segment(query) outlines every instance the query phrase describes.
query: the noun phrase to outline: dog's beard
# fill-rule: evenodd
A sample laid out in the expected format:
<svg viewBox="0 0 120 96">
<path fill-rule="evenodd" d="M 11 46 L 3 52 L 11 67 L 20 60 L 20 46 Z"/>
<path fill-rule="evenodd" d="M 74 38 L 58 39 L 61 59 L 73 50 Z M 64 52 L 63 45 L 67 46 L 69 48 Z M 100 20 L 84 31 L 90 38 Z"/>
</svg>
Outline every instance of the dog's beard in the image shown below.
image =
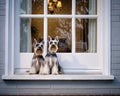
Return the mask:
<svg viewBox="0 0 120 96">
<path fill-rule="evenodd" d="M 42 55 L 43 54 L 43 50 L 41 49 L 36 49 L 35 54 L 38 55 Z"/>
<path fill-rule="evenodd" d="M 49 52 L 52 53 L 56 53 L 58 49 L 58 47 L 54 45 L 53 45 L 49 47 Z"/>
</svg>

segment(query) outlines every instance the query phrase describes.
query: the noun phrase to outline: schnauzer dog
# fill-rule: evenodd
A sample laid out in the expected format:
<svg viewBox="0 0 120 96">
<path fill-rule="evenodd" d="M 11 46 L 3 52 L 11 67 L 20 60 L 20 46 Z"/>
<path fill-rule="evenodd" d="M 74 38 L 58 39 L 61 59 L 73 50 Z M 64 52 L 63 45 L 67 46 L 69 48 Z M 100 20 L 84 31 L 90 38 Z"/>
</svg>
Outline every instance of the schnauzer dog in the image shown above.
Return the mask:
<svg viewBox="0 0 120 96">
<path fill-rule="evenodd" d="M 48 75 L 49 74 L 56 75 L 61 74 L 61 68 L 58 61 L 56 51 L 57 53 L 58 48 L 58 44 L 59 40 L 57 35 L 55 39 L 52 39 L 49 35 L 48 40 L 48 52 L 45 57 L 45 62 L 44 66 L 47 66 L 43 68 L 46 70 L 44 70 L 44 74 Z"/>
<path fill-rule="evenodd" d="M 34 54 L 32 60 L 32 64 L 30 69 L 29 74 L 42 74 L 43 69 L 44 65 L 44 57 L 42 55 L 43 53 L 44 41 L 41 41 L 39 44 L 35 38 L 34 40 L 33 46 L 34 48 Z"/>
</svg>

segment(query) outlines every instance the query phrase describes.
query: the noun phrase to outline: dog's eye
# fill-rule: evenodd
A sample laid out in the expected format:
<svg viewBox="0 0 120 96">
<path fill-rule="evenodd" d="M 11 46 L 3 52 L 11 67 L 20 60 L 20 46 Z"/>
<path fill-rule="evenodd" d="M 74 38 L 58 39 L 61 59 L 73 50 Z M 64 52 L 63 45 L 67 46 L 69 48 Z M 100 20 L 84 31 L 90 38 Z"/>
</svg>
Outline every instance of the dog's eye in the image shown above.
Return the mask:
<svg viewBox="0 0 120 96">
<path fill-rule="evenodd" d="M 38 45 L 40 44 L 36 44 L 36 47 L 40 46 Z"/>
<path fill-rule="evenodd" d="M 43 45 L 40 46 L 43 47 Z"/>
<path fill-rule="evenodd" d="M 56 44 L 57 46 L 57 42 L 53 42 Z"/>
<path fill-rule="evenodd" d="M 51 40 L 50 44 L 54 43 L 52 42 Z"/>
</svg>

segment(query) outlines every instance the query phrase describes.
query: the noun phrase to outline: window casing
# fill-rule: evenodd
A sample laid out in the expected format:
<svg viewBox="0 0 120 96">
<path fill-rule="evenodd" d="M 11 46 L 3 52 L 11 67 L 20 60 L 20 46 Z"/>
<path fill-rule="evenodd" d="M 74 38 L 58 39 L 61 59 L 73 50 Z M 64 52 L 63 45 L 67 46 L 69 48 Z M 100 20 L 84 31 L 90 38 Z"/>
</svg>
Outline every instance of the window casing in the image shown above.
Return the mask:
<svg viewBox="0 0 120 96">
<path fill-rule="evenodd" d="M 79 1 L 77 0 L 71 0 L 72 4 L 72 10 L 71 14 L 65 14 L 59 15 L 61 14 L 54 15 L 48 14 L 47 3 L 48 0 L 43 0 L 44 6 L 42 14 L 19 14 L 20 2 L 19 0 L 6 0 L 6 32 L 5 36 L 6 44 L 6 51 L 5 56 L 6 54 L 5 65 L 5 75 L 3 75 L 3 79 L 31 79 L 35 78 L 36 80 L 40 80 L 40 77 L 36 76 L 31 76 L 30 78 L 30 75 L 22 74 L 22 76 L 18 74 L 16 74 L 18 68 L 19 69 L 23 71 L 25 67 L 25 71 L 28 65 L 24 65 L 27 63 L 30 67 L 30 58 L 32 58 L 33 53 L 30 53 L 20 52 L 20 36 L 21 34 L 20 29 L 21 31 L 20 25 L 21 19 L 32 19 L 30 18 L 39 19 L 43 19 L 43 36 L 44 41 L 47 41 L 48 32 L 49 32 L 48 27 L 49 19 L 58 18 L 63 18 L 71 19 L 71 32 L 72 36 L 71 41 L 72 43 L 71 48 L 71 52 L 69 53 L 58 53 L 58 58 L 59 56 L 60 63 L 64 68 L 65 73 L 69 73 L 70 74 L 65 74 L 66 77 L 59 76 L 55 76 L 55 77 L 51 75 L 48 80 L 76 80 L 81 80 L 88 79 L 88 81 L 91 77 L 91 80 L 97 79 L 101 79 L 105 80 L 108 79 L 112 79 L 115 77 L 111 76 L 110 69 L 110 14 L 110 2 L 109 0 L 103 1 L 105 0 L 89 0 L 89 2 L 92 1 L 97 1 L 97 12 L 96 14 L 92 14 L 86 15 L 84 14 L 80 15 L 76 14 L 76 5 L 75 1 Z M 94 22 L 95 19 L 96 21 L 96 30 L 97 32 L 96 37 L 97 45 L 96 43 L 96 48 L 91 48 L 89 53 L 84 52 L 80 53 L 78 51 L 82 49 L 77 49 L 77 46 L 79 46 L 76 42 L 76 34 L 77 36 L 76 29 L 77 31 L 76 26 L 77 19 L 81 19 L 85 20 L 89 19 Z M 47 52 L 47 43 L 45 43 L 44 54 L 44 56 Z M 46 79 L 47 76 L 41 76 L 41 79 Z M 81 65 L 85 65 L 82 68 Z M 28 12 L 31 11 L 29 8 Z M 64 54 L 64 59 L 62 58 L 63 56 Z M 66 60 L 68 61 L 66 63 L 65 59 Z M 30 50 L 32 49 L 28 49 L 26 50 Z M 29 44 L 27 45 L 30 45 L 30 41 Z M 27 3 L 28 0 L 26 0 Z M 83 76 L 83 78 L 80 77 Z M 95 41 L 94 39 L 93 42 Z M 89 62 L 90 64 L 87 63 Z M 62 78 L 64 77 L 65 79 Z"/>
</svg>

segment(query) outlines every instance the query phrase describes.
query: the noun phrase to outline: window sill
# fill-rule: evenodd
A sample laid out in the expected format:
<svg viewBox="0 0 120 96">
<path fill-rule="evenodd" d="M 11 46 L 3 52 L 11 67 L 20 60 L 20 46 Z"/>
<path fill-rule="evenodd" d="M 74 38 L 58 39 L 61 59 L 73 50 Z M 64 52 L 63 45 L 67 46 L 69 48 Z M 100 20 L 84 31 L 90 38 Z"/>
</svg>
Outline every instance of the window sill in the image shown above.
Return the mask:
<svg viewBox="0 0 120 96">
<path fill-rule="evenodd" d="M 4 80 L 114 80 L 114 76 L 112 75 L 108 76 L 102 75 L 10 75 L 6 76 L 8 75 L 3 75 L 2 78 Z"/>
</svg>

